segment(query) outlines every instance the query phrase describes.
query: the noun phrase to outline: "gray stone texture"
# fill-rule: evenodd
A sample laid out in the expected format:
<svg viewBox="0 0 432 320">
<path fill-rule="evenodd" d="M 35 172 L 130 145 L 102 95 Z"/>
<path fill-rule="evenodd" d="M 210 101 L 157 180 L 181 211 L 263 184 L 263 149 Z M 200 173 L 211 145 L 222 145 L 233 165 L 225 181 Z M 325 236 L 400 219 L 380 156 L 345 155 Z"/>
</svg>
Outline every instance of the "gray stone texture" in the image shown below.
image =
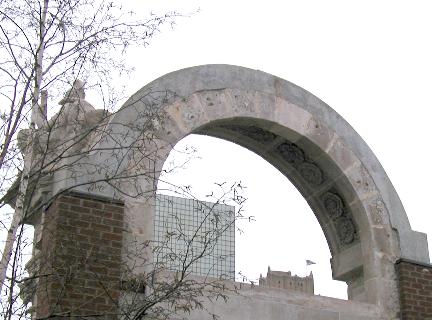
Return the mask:
<svg viewBox="0 0 432 320">
<path fill-rule="evenodd" d="M 368 320 L 376 320 L 381 319 L 379 308 L 375 305 L 366 303 L 346 301 L 320 296 L 311 296 L 305 293 L 301 293 L 287 290 L 263 287 L 252 287 L 243 284 L 238 294 L 230 295 L 228 304 L 218 300 L 215 304 L 206 304 L 205 306 L 211 313 L 215 313 L 219 315 L 220 319 L 229 320 L 245 319 L 252 320 L 260 320 L 264 319 L 279 320 L 307 320 L 311 319 L 324 320 L 339 320 L 343 319 Z M 187 318 L 191 320 L 197 320 L 212 319 L 206 310 L 198 311 L 193 311 Z"/>
</svg>

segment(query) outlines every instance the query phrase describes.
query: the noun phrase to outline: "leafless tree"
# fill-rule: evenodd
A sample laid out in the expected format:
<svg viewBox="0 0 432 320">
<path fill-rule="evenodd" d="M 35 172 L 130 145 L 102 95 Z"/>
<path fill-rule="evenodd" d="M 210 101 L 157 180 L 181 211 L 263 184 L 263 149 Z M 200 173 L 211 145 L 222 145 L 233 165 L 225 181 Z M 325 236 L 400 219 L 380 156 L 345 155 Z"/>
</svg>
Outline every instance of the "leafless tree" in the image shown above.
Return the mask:
<svg viewBox="0 0 432 320">
<path fill-rule="evenodd" d="M 116 103 L 116 97 L 121 97 L 118 88 L 112 87 L 112 77 L 128 70 L 121 55 L 132 44 L 147 44 L 150 38 L 158 31 L 162 23 L 171 22 L 176 13 L 172 12 L 162 16 L 152 16 L 148 19 L 141 19 L 108 1 L 70 0 L 52 0 L 28 1 L 2 0 L 0 4 L 0 136 L 2 142 L 0 148 L 0 194 L 4 194 L 14 180 L 18 169 L 23 172 L 17 204 L 18 214 L 13 216 L 7 247 L 1 265 L 0 280 L 3 284 L 5 265 L 17 227 L 23 218 L 23 196 L 26 192 L 30 169 L 33 165 L 33 150 L 31 146 L 24 162 L 17 147 L 18 131 L 25 126 L 29 127 L 25 141 L 36 141 L 36 129 L 48 126 L 47 119 L 47 100 L 46 91 L 50 92 L 51 100 L 58 99 L 59 89 L 72 84 L 75 79 L 80 78 L 88 81 L 88 85 L 98 88 L 103 95 L 106 110 Z"/>
<path fill-rule="evenodd" d="M 152 249 L 152 259 L 148 268 L 144 267 L 145 272 L 139 278 L 140 282 L 133 281 L 131 286 L 145 284 L 145 296 L 138 290 L 131 290 L 127 297 L 123 306 L 123 313 L 129 315 L 134 319 L 148 318 L 153 319 L 167 319 L 174 315 L 183 315 L 188 314 L 195 309 L 205 309 L 206 301 L 222 300 L 226 301 L 230 293 L 237 293 L 237 288 L 233 282 L 235 271 L 224 273 L 217 269 L 219 264 L 223 264 L 225 260 L 233 258 L 234 252 L 221 252 L 219 245 L 226 245 L 221 240 L 224 234 L 235 229 L 235 222 L 242 218 L 242 208 L 245 200 L 241 183 L 235 183 L 231 185 L 217 184 L 209 197 L 211 202 L 199 201 L 195 199 L 196 205 L 195 209 L 198 213 L 198 224 L 188 227 L 188 223 L 183 221 L 184 217 L 175 210 L 167 217 L 162 217 L 160 222 L 164 222 L 165 232 L 155 239 L 154 243 L 149 243 Z M 191 193 L 187 189 L 177 187 L 173 189 L 183 196 L 190 197 Z M 208 269 L 199 265 L 202 258 L 213 263 Z M 139 251 L 132 247 L 129 253 L 134 260 Z M 125 271 L 126 280 L 128 274 L 134 273 L 132 269 Z M 231 210 L 222 205 L 230 204 Z M 201 269 L 201 273 L 197 275 L 196 269 Z M 211 314 L 213 318 L 217 318 L 217 314 Z M 176 250 L 172 247 L 176 243 Z"/>
<path fill-rule="evenodd" d="M 108 186 L 124 197 L 135 198 L 154 197 L 156 192 L 155 177 L 160 175 L 144 163 L 154 162 L 158 153 L 157 128 L 164 124 L 164 104 L 175 97 L 175 93 L 167 92 L 152 101 L 152 92 L 148 93 L 141 122 L 121 124 L 136 133 L 132 138 L 118 136 L 107 124 L 116 112 L 117 103 L 123 98 L 122 91 L 112 79 L 130 70 L 123 60 L 123 53 L 133 44 L 146 45 L 164 23 L 170 24 L 178 14 L 174 11 L 161 16 L 150 15 L 148 19 L 142 19 L 109 1 L 69 0 L 1 0 L 0 5 L 0 134 L 0 209 L 4 210 L 7 204 L 13 204 L 15 211 L 13 215 L 2 215 L 1 224 L 8 232 L 0 266 L 3 316 L 8 319 L 26 317 L 27 303 L 31 301 L 38 280 L 49 275 L 38 272 L 28 275 L 23 265 L 26 248 L 31 246 L 26 233 L 25 223 L 32 223 L 60 195 L 47 193 L 44 188 L 58 172 L 65 172 L 79 181 L 79 175 L 93 175 L 95 179 L 84 182 L 90 190 Z M 136 249 L 129 252 L 130 258 L 143 261 L 146 270 L 137 277 L 130 268 L 123 270 L 121 287 L 129 293 L 119 310 L 119 314 L 130 319 L 165 319 L 177 312 L 189 312 L 196 308 L 204 308 L 203 300 L 226 299 L 226 291 L 235 291 L 235 287 L 227 285 L 223 280 L 210 277 L 193 277 L 191 271 L 194 264 L 207 255 L 212 254 L 221 234 L 241 216 L 240 211 L 228 217 L 215 211 L 213 205 L 228 202 L 242 206 L 244 199 L 239 192 L 242 188 L 240 184 L 233 184 L 227 188 L 219 186 L 212 204 L 203 202 L 203 220 L 192 234 L 183 231 L 180 217 L 176 217 L 177 224 L 174 230 L 169 231 L 164 241 L 136 242 Z M 126 161 L 132 164 L 125 170 L 101 163 L 85 163 L 88 156 L 107 151 L 117 164 Z M 85 99 L 84 86 L 99 92 L 104 104 L 102 109 L 95 109 Z M 183 243 L 187 251 L 171 252 L 168 243 L 174 239 Z M 62 283 L 67 284 L 74 277 L 74 268 L 69 268 L 70 272 L 63 275 Z M 194 197 L 187 188 L 175 188 L 176 192 L 186 193 L 187 197 Z M 114 141 L 109 151 L 103 148 L 105 140 Z M 140 183 L 144 179 L 148 179 L 150 188 L 143 189 Z M 212 225 L 211 231 L 203 229 L 204 221 Z M 141 254 L 152 251 L 152 260 Z M 47 317 L 65 316 L 53 313 Z M 134 108 L 133 103 L 122 108 Z M 71 89 L 63 96 L 66 87 Z M 127 182 L 129 187 L 125 190 L 123 186 Z M 78 183 L 68 188 L 80 187 Z M 87 170 L 80 170 L 84 163 Z M 59 106 L 53 102 L 60 100 Z"/>
</svg>

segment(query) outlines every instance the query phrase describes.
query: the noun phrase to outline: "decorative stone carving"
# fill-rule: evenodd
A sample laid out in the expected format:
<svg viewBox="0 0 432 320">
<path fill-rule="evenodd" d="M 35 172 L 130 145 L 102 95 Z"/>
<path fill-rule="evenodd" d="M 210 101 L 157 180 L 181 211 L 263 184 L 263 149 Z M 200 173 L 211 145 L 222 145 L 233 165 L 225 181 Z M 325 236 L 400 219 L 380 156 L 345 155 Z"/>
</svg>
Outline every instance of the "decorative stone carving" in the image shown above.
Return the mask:
<svg viewBox="0 0 432 320">
<path fill-rule="evenodd" d="M 277 147 L 277 149 L 282 157 L 288 162 L 291 164 L 299 164 L 303 162 L 304 162 L 305 158 L 303 151 L 297 146 L 295 144 L 287 142 L 284 142 Z"/>
<path fill-rule="evenodd" d="M 232 109 L 235 113 L 240 114 L 245 114 L 253 113 L 255 109 L 254 97 L 255 93 L 255 92 L 251 91 L 243 92 L 237 89 L 230 89 L 229 92 L 232 103 Z"/>
<path fill-rule="evenodd" d="M 252 126 L 248 127 L 244 127 L 244 134 L 252 138 L 261 142 L 267 142 L 265 143 L 272 142 L 276 137 L 276 135 L 270 132 L 257 127 Z"/>
<path fill-rule="evenodd" d="M 182 117 L 185 124 L 190 127 L 196 127 L 198 123 L 203 115 L 203 114 L 202 110 L 194 109 L 192 105 L 188 105 L 183 108 L 183 110 Z"/>
<path fill-rule="evenodd" d="M 228 125 L 224 125 L 220 127 L 222 127 L 229 130 L 237 132 L 261 143 L 269 143 L 273 141 L 277 136 L 271 132 L 265 130 L 255 126 L 242 126 Z"/>
<path fill-rule="evenodd" d="M 194 95 L 204 109 L 206 109 L 206 114 L 209 119 L 213 118 L 217 118 L 221 111 L 225 108 L 226 104 L 231 102 L 227 102 L 226 91 L 225 89 L 219 89 L 215 90 L 209 90 L 201 92 L 194 94 Z"/>
<path fill-rule="evenodd" d="M 306 182 L 312 185 L 316 186 L 320 185 L 323 181 L 323 175 L 321 169 L 317 166 L 314 164 L 305 162 L 301 164 L 300 164 L 298 168 L 298 170 L 300 174 Z"/>
<path fill-rule="evenodd" d="M 355 227 L 353 222 L 350 218 L 342 216 L 337 219 L 335 223 L 336 228 L 341 244 L 346 245 L 350 244 L 351 243 L 355 240 Z"/>
<path fill-rule="evenodd" d="M 348 245 L 355 241 L 356 228 L 350 213 L 345 207 L 343 199 L 337 192 L 331 192 L 329 191 L 320 196 L 323 205 L 334 227 L 337 231 L 337 236 L 341 246 Z M 288 140 L 278 145 L 276 149 L 280 156 L 293 167 L 309 186 L 316 187 L 322 184 L 325 178 L 323 172 L 319 166 L 308 159 L 306 154 L 300 147 Z M 240 134 L 262 143 L 272 143 L 278 136 L 271 132 L 255 126 L 250 126 L 226 124 L 220 127 Z"/>
<path fill-rule="evenodd" d="M 344 212 L 344 207 L 343 202 L 339 195 L 330 192 L 326 192 L 322 198 L 324 206 L 327 211 L 327 212 L 332 219 L 335 219 L 341 216 Z"/>
<path fill-rule="evenodd" d="M 378 199 L 374 201 L 369 205 L 368 204 L 369 211 L 370 209 L 372 219 L 375 225 L 382 225 L 383 223 L 383 217 L 385 214 L 385 207 L 384 203 L 381 198 L 378 198 Z"/>
</svg>

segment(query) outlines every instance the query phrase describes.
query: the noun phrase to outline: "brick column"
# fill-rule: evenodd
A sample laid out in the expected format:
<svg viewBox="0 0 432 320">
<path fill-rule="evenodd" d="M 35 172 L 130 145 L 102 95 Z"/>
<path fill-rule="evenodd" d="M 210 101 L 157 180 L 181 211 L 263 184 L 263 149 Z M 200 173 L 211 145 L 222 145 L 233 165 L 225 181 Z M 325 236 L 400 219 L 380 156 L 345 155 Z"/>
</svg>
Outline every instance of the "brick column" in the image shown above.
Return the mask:
<svg viewBox="0 0 432 320">
<path fill-rule="evenodd" d="M 412 261 L 402 259 L 395 264 L 399 282 L 399 290 L 401 313 L 401 320 L 428 320 L 432 319 L 432 265 L 419 263 Z"/>
<path fill-rule="evenodd" d="M 61 195 L 55 200 L 46 212 L 43 220 L 40 240 L 37 244 L 38 252 L 39 277 L 35 297 L 33 301 L 36 318 L 68 316 L 92 316 L 103 319 L 116 319 L 118 314 L 118 302 L 120 290 L 121 256 L 123 226 L 124 222 L 124 209 L 121 203 L 104 200 L 100 198 L 91 198 L 87 195 L 73 193 L 66 195 Z"/>
</svg>

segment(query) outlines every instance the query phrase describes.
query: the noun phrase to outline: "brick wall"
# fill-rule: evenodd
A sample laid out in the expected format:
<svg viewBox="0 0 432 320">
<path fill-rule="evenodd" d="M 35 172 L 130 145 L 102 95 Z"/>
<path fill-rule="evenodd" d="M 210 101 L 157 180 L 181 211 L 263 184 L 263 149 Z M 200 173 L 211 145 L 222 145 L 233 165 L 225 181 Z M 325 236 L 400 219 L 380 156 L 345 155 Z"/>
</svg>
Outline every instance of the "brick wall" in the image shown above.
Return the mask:
<svg viewBox="0 0 432 320">
<path fill-rule="evenodd" d="M 124 220 L 122 204 L 95 199 L 90 199 L 78 194 L 70 194 L 58 197 L 45 213 L 42 236 L 39 246 L 40 254 L 39 261 L 40 267 L 39 271 L 41 276 L 36 294 L 35 303 L 36 318 L 63 316 L 90 315 L 100 318 L 116 319 L 118 312 L 117 307 L 119 295 L 122 237 Z"/>
<path fill-rule="evenodd" d="M 396 264 L 396 268 L 399 280 L 399 289 L 401 309 L 401 320 L 432 320 L 432 265 L 420 264 L 411 261 L 401 260 Z"/>
</svg>

